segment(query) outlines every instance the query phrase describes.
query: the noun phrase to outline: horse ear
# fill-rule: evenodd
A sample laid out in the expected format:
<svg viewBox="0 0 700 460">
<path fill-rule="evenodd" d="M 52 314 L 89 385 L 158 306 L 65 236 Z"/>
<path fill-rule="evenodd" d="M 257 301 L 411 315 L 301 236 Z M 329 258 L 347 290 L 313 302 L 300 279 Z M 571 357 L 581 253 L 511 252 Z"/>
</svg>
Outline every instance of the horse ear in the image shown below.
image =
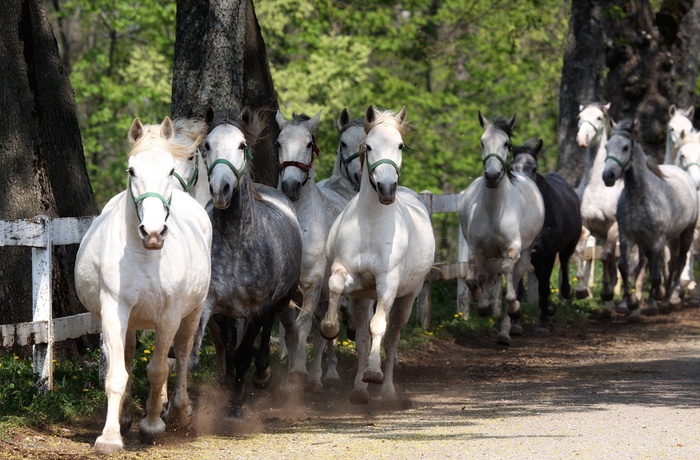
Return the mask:
<svg viewBox="0 0 700 460">
<path fill-rule="evenodd" d="M 143 134 L 143 126 L 138 117 L 133 121 L 128 133 L 128 139 L 130 144 L 133 144 L 141 138 Z"/>
<path fill-rule="evenodd" d="M 171 119 L 170 118 L 166 116 L 161 125 L 160 132 L 161 130 L 161 135 L 164 139 L 168 140 L 172 138 L 174 134 L 175 129 Z"/>
<path fill-rule="evenodd" d="M 486 121 L 484 117 L 480 111 L 478 111 L 478 119 L 481 127 L 484 128 L 485 128 Z"/>
<path fill-rule="evenodd" d="M 338 130 L 338 131 L 342 131 L 345 126 L 346 126 L 351 122 L 351 118 L 349 112 L 347 108 L 344 108 L 341 112 L 339 117 L 336 121 L 336 126 Z"/>
<path fill-rule="evenodd" d="M 403 124 L 406 118 L 407 112 L 407 107 L 404 105 L 398 115 L 396 115 L 395 119 L 400 123 L 398 124 Z"/>
<path fill-rule="evenodd" d="M 507 124 L 508 124 L 511 130 L 511 132 L 515 124 L 516 119 L 516 115 L 515 112 L 511 118 L 507 120 Z"/>
<path fill-rule="evenodd" d="M 322 109 L 312 118 L 305 122 L 309 127 L 310 131 L 313 131 L 318 124 L 320 120 L 322 112 Z"/>
<path fill-rule="evenodd" d="M 611 104 L 612 103 L 608 103 L 604 105 L 603 108 L 605 112 L 608 112 L 610 108 Z"/>
<path fill-rule="evenodd" d="M 214 111 L 213 107 L 210 105 L 208 105 L 205 111 L 205 116 L 204 120 L 208 125 L 211 124 L 214 119 L 215 114 Z"/>
<path fill-rule="evenodd" d="M 584 110 L 584 106 L 583 105 L 579 105 L 579 113 L 583 111 Z"/>
<path fill-rule="evenodd" d="M 239 117 L 239 118 L 243 123 L 247 125 L 251 125 L 252 124 L 254 120 L 254 116 L 255 116 L 253 111 L 250 107 L 246 106 L 241 110 Z"/>
<path fill-rule="evenodd" d="M 280 130 L 284 128 L 284 126 L 288 123 L 285 119 L 284 116 L 280 110 L 278 109 L 276 113 L 276 117 L 275 118 L 277 123 Z"/>
<path fill-rule="evenodd" d="M 671 118 L 675 115 L 676 111 L 676 108 L 674 104 L 672 104 L 669 106 L 668 113 L 670 118 Z"/>
<path fill-rule="evenodd" d="M 543 147 L 543 140 L 540 138 L 539 138 L 535 146 L 534 153 L 535 151 L 535 158 L 540 153 Z"/>
<path fill-rule="evenodd" d="M 687 110 L 685 116 L 691 120 L 691 122 L 694 117 L 695 108 L 692 104 Z"/>
<path fill-rule="evenodd" d="M 376 116 L 376 110 L 373 105 L 369 105 L 367 108 L 365 113 L 364 124 L 365 133 L 368 133 L 367 127 L 370 124 L 375 120 Z"/>
</svg>

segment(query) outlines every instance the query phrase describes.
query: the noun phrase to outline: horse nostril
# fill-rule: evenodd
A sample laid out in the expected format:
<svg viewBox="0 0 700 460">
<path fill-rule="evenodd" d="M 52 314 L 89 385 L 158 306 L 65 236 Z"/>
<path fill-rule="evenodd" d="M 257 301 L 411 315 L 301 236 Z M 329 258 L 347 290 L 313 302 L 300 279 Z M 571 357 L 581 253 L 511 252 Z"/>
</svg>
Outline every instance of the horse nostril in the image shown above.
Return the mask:
<svg viewBox="0 0 700 460">
<path fill-rule="evenodd" d="M 222 194 L 225 196 L 227 196 L 230 192 L 231 188 L 230 184 L 226 183 L 223 188 L 222 190 Z"/>
<path fill-rule="evenodd" d="M 142 239 L 146 238 L 148 234 L 145 229 L 145 227 L 142 223 L 138 228 L 140 236 Z"/>
<path fill-rule="evenodd" d="M 164 224 L 163 227 L 163 228 L 160 233 L 161 238 L 165 238 L 165 237 L 168 232 L 168 226 Z"/>
<path fill-rule="evenodd" d="M 210 196 L 214 196 L 214 191 L 212 186 L 210 185 L 209 189 L 210 195 Z"/>
</svg>

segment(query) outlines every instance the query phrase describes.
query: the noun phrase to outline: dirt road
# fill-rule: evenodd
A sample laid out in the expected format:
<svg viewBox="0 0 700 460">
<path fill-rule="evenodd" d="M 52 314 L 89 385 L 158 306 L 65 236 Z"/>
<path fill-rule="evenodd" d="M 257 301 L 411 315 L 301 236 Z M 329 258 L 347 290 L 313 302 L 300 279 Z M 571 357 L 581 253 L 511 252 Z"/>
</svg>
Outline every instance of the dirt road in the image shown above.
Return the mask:
<svg viewBox="0 0 700 460">
<path fill-rule="evenodd" d="M 497 346 L 493 337 L 470 338 L 459 342 L 436 340 L 431 345 L 401 356 L 401 368 L 394 377 L 402 402 L 391 405 L 382 404 L 374 387 L 369 407 L 351 406 L 347 401 L 350 389 L 330 390 L 320 396 L 304 394 L 293 398 L 276 388 L 250 395 L 246 421 L 239 426 L 220 426 L 216 391 L 202 392 L 198 400 L 197 432 L 169 432 L 157 445 L 145 446 L 138 441 L 135 425 L 126 441 L 126 452 L 117 458 L 213 459 L 218 458 L 353 458 L 366 459 L 461 458 L 470 459 L 519 458 L 548 459 L 579 458 L 583 459 L 700 458 L 700 308 L 688 308 L 670 315 L 644 319 L 642 323 L 629 323 L 620 317 L 609 320 L 587 320 L 556 328 L 550 338 L 535 337 L 530 332 L 515 338 L 510 349 Z M 52 429 L 44 432 L 18 431 L 12 443 L 0 443 L 0 458 L 94 458 L 89 447 L 101 430 L 102 418 L 93 423 Z M 346 360 L 346 381 L 351 381 L 352 361 Z"/>
</svg>

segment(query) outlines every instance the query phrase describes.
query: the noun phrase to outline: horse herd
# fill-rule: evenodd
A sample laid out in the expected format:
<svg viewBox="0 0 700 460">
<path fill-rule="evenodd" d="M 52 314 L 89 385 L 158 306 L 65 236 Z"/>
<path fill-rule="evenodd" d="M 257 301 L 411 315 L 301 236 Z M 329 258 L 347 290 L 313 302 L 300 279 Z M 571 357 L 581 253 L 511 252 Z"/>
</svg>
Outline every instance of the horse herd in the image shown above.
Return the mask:
<svg viewBox="0 0 700 460">
<path fill-rule="evenodd" d="M 382 398 L 394 399 L 393 369 L 401 330 L 434 260 L 435 241 L 428 211 L 414 191 L 400 185 L 407 108 L 395 113 L 368 106 L 363 118 L 353 119 L 345 108 L 336 121 L 339 141 L 332 177 L 316 182 L 314 161 L 318 153 L 313 133 L 321 116 L 294 115 L 289 121 L 278 111 L 279 188 L 255 183 L 250 160 L 264 129 L 261 112 L 244 108 L 237 117 L 218 116 L 209 108 L 203 119 L 166 119 L 159 125 L 143 125 L 137 117 L 129 130 L 128 187 L 109 201 L 81 241 L 75 267 L 77 295 L 88 310 L 101 319 L 108 367 L 105 386 L 108 402 L 105 426 L 94 447 L 101 454 L 123 450 L 122 435 L 130 430 L 131 369 L 139 329 L 155 329 L 155 346 L 147 369 L 150 391 L 139 433 L 148 439 L 164 432 L 165 422 L 188 423 L 193 410 L 187 391 L 188 373 L 195 369 L 205 329 L 215 345 L 218 377 L 230 390 L 227 417 L 241 417 L 246 372 L 254 361 L 253 385 L 263 389 L 270 384 L 269 352 L 273 322 L 279 319 L 289 357 L 288 379 L 318 393 L 339 380 L 333 343 L 340 331 L 340 309 L 347 309 L 355 332 L 358 366 L 350 401 L 357 404 L 369 403 L 368 383 L 381 384 Z M 500 314 L 501 274 L 506 278 L 506 310 L 497 342 L 509 345 L 510 335 L 520 333 L 521 278 L 532 262 L 539 283 L 540 329 L 545 330 L 551 314 L 549 280 L 557 256 L 560 260 L 562 297 L 573 297 L 566 266 L 588 232 L 604 241 L 602 299 L 607 313 L 612 313 L 612 290 L 616 281 L 615 244 L 619 237 L 625 302 L 616 308 L 638 316 L 639 301 L 629 285 L 628 254 L 634 246 L 633 276 L 648 263 L 651 275 L 650 309 L 680 302 L 682 272 L 699 213 L 696 186 L 700 186 L 700 135 L 674 118 L 691 118 L 690 112 L 672 108 L 667 159 L 683 167 L 649 164 L 633 134 L 633 123 L 627 119 L 614 126 L 608 115 L 609 105 L 592 104 L 580 110 L 578 144 L 586 150 L 584 177 L 576 191 L 559 176 L 537 174 L 537 157 L 543 142 L 537 138 L 515 147 L 510 144 L 516 117 L 488 119 L 480 114 L 483 173 L 463 192 L 460 221 L 469 249 L 467 283 L 482 314 Z M 173 349 L 176 378 L 172 396 L 167 397 L 168 352 Z M 313 342 L 313 359 L 307 370 L 306 345 L 316 319 L 319 331 Z M 325 350 L 327 369 L 323 379 L 321 362 Z M 382 367 L 381 346 L 386 356 Z"/>
</svg>

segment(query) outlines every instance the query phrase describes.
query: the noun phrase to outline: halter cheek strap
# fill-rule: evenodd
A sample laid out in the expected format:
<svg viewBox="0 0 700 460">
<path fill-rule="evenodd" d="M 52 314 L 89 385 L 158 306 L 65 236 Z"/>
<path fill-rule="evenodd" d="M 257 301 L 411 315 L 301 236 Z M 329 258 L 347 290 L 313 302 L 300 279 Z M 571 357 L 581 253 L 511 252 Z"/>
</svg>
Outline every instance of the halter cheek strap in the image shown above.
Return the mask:
<svg viewBox="0 0 700 460">
<path fill-rule="evenodd" d="M 499 181 L 500 182 L 505 175 L 509 167 L 506 159 L 503 159 L 499 154 L 495 153 L 491 153 L 486 155 L 483 159 L 483 166 L 485 167 L 487 161 L 491 158 L 495 158 L 500 162 L 502 166 L 502 170 L 500 174 Z"/>
<path fill-rule="evenodd" d="M 601 134 L 604 128 L 604 124 L 599 127 L 596 127 L 591 121 L 587 120 L 583 120 L 578 124 L 579 130 L 582 125 L 586 123 L 590 125 L 593 129 L 595 133 L 595 134 L 592 141 L 596 141 L 599 140 Z"/>
<path fill-rule="evenodd" d="M 199 152 L 194 157 L 195 168 L 192 175 L 189 180 L 190 181 L 185 182 L 185 181 L 177 172 L 173 172 L 173 174 L 178 180 L 182 187 L 184 192 L 189 192 L 191 188 L 195 186 L 198 181 L 199 170 L 198 166 Z"/>
<path fill-rule="evenodd" d="M 312 136 L 312 152 L 311 161 L 307 164 L 295 161 L 285 161 L 279 163 L 280 175 L 284 169 L 288 167 L 297 167 L 305 173 L 305 178 L 301 185 L 304 186 L 308 181 L 310 177 L 310 171 L 314 164 L 314 159 L 320 152 L 315 142 L 315 140 Z"/>
<path fill-rule="evenodd" d="M 627 170 L 626 169 L 629 165 L 632 157 L 630 155 L 630 157 L 627 161 L 623 162 L 616 157 L 615 156 L 607 155 L 604 161 L 606 161 L 609 159 L 613 161 L 619 165 L 623 173 Z"/>
</svg>

